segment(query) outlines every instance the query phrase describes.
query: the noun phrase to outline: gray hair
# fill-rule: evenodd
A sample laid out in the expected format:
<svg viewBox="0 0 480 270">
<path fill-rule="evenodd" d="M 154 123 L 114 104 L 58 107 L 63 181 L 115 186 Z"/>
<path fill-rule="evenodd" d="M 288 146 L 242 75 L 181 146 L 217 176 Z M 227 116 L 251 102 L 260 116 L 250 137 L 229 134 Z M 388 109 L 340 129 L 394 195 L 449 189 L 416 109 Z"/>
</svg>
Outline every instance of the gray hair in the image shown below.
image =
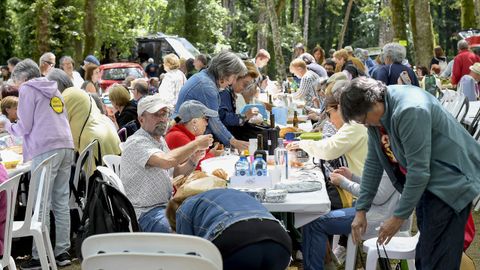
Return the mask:
<svg viewBox="0 0 480 270">
<path fill-rule="evenodd" d="M 66 73 L 62 70 L 57 68 L 52 68 L 49 72 L 47 76 L 46 76 L 48 80 L 55 81 L 57 82 L 57 87 L 61 94 L 66 89 L 74 86 L 72 81 Z"/>
<path fill-rule="evenodd" d="M 68 56 L 64 56 L 60 58 L 59 63 L 60 66 L 63 70 L 63 66 L 64 62 L 69 61 L 71 62 L 73 66 L 75 66 L 75 62 L 72 57 Z"/>
<path fill-rule="evenodd" d="M 55 55 L 51 52 L 47 52 L 43 54 L 42 55 L 39 60 L 39 64 L 43 63 L 41 62 L 43 61 L 47 61 L 51 58 L 55 58 Z"/>
<path fill-rule="evenodd" d="M 37 64 L 31 59 L 28 58 L 24 60 L 19 62 L 15 67 L 13 71 L 11 76 L 13 81 L 16 83 L 22 83 L 28 81 L 28 80 L 41 77 L 40 69 L 39 68 Z"/>
<path fill-rule="evenodd" d="M 462 40 L 458 41 L 457 45 L 457 49 L 460 50 L 464 50 L 469 48 L 469 45 L 467 41 L 465 40 Z"/>
<path fill-rule="evenodd" d="M 340 101 L 341 111 L 343 119 L 346 123 L 353 121 L 367 114 L 373 107 L 376 102 L 384 102 L 385 95 L 387 88 L 382 82 L 362 76 L 354 79 L 348 84 L 343 86 L 341 92 Z"/>
<path fill-rule="evenodd" d="M 406 48 L 398 43 L 389 43 L 383 46 L 383 56 L 384 60 L 388 58 L 389 59 L 394 63 L 402 63 L 406 56 Z"/>
<path fill-rule="evenodd" d="M 312 63 L 316 63 L 315 59 L 311 54 L 307 53 L 302 53 L 304 54 L 301 54 L 298 58 L 302 60 L 308 65 Z"/>
<path fill-rule="evenodd" d="M 209 67 L 208 68 L 208 72 L 212 74 L 215 78 L 217 80 L 225 79 L 233 75 L 236 75 L 240 77 L 247 74 L 247 69 L 245 65 L 241 59 L 235 54 L 231 52 L 227 51 L 222 51 L 212 59 Z"/>
</svg>

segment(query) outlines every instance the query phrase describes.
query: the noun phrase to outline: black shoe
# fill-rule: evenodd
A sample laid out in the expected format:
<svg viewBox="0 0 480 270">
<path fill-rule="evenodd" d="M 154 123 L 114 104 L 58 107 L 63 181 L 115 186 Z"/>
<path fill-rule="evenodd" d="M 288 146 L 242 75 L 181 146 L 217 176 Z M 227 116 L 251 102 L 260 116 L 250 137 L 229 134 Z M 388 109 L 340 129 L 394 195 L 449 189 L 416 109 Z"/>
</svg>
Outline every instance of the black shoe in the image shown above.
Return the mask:
<svg viewBox="0 0 480 270">
<path fill-rule="evenodd" d="M 67 252 L 65 252 L 57 256 L 56 257 L 55 259 L 58 266 L 66 266 L 71 264 L 71 257 L 69 253 Z"/>
<path fill-rule="evenodd" d="M 36 259 L 31 259 L 27 261 L 26 261 L 21 264 L 20 265 L 20 269 L 25 270 L 40 270 L 42 269 L 41 265 L 40 260 Z"/>
</svg>

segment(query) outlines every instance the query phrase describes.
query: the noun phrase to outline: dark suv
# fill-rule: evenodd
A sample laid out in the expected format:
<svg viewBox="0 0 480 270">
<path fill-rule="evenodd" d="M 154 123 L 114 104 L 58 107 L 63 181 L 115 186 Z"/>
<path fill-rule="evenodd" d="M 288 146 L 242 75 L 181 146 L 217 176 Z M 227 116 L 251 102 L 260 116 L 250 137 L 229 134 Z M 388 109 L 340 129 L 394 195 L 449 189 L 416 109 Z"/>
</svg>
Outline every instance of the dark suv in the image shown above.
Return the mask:
<svg viewBox="0 0 480 270">
<path fill-rule="evenodd" d="M 184 38 L 176 36 L 170 36 L 159 32 L 159 33 L 152 35 L 137 38 L 136 56 L 139 58 L 142 63 L 150 58 L 154 59 L 155 63 L 162 63 L 163 56 L 164 56 L 170 53 L 175 53 L 179 58 L 190 59 L 190 58 L 194 59 L 200 53 L 189 41 Z"/>
</svg>

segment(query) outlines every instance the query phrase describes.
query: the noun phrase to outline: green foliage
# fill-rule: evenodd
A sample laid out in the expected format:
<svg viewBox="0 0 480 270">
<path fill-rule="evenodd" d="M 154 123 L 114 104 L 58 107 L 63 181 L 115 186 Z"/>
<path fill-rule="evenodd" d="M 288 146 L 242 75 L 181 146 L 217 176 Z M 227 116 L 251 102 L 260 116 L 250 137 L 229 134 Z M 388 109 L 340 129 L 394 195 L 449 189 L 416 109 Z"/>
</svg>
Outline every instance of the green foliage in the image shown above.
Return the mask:
<svg viewBox="0 0 480 270">
<path fill-rule="evenodd" d="M 0 0 L 0 18 L 3 18 L 3 22 L 0 26 L 0 63 L 5 63 L 8 59 L 13 48 L 13 41 L 14 43 L 13 37 L 11 34 L 12 31 L 11 26 L 12 25 L 10 12 L 6 12 L 10 9 L 8 9 L 7 0 Z"/>
</svg>

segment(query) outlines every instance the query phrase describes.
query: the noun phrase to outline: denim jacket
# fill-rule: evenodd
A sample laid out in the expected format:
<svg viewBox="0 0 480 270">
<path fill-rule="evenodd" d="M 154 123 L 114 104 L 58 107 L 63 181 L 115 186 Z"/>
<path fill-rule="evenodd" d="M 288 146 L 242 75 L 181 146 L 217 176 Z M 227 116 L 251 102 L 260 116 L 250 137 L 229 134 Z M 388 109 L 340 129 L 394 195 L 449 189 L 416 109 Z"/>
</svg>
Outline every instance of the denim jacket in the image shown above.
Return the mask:
<svg viewBox="0 0 480 270">
<path fill-rule="evenodd" d="M 204 192 L 189 198 L 183 202 L 176 212 L 176 232 L 180 234 L 193 235 L 212 241 L 222 233 L 228 227 L 240 221 L 252 219 L 259 219 L 276 220 L 263 205 L 245 192 L 232 189 L 216 189 Z"/>
<path fill-rule="evenodd" d="M 219 112 L 219 116 L 222 122 L 225 126 L 240 126 L 241 120 L 240 115 L 236 114 L 235 101 L 232 95 L 236 95 L 233 93 L 233 89 L 230 87 L 229 88 L 225 90 L 220 92 L 221 103 L 220 106 Z"/>
<path fill-rule="evenodd" d="M 219 112 L 220 100 L 219 90 L 216 84 L 215 79 L 207 70 L 202 70 L 202 71 L 192 76 L 180 90 L 177 102 L 175 106 L 175 116 L 177 114 L 182 103 L 189 100 L 196 100 L 200 102 L 210 109 Z M 233 136 L 227 129 L 221 121 L 219 117 L 209 118 L 208 131 L 214 135 L 223 145 L 230 146 L 230 140 Z"/>
</svg>

